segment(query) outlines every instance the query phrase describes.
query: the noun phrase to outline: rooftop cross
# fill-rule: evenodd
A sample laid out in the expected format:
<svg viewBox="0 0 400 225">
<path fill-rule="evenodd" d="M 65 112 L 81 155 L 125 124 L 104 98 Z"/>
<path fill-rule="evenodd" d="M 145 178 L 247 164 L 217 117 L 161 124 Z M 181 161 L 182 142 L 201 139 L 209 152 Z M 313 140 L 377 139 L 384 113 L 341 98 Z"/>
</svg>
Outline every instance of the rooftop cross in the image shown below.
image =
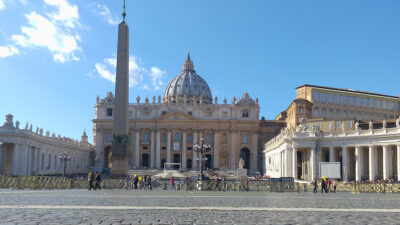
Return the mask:
<svg viewBox="0 0 400 225">
<path fill-rule="evenodd" d="M 123 9 L 122 15 L 123 17 L 123 21 L 125 21 L 126 13 L 126 11 L 125 0 L 124 0 Z"/>
</svg>

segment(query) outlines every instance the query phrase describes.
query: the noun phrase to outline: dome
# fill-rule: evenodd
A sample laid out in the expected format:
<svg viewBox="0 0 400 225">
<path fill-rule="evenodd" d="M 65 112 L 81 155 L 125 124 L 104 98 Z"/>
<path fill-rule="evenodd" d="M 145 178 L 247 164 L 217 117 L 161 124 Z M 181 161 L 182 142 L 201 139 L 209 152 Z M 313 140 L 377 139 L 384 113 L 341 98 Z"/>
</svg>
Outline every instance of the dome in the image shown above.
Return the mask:
<svg viewBox="0 0 400 225">
<path fill-rule="evenodd" d="M 205 80 L 201 77 L 195 72 L 193 63 L 190 58 L 190 54 L 189 52 L 187 58 L 183 66 L 182 72 L 174 78 L 172 80 L 168 85 L 165 90 L 164 97 L 164 102 L 177 103 L 190 103 L 194 102 L 207 104 L 212 103 L 212 95 L 209 87 Z"/>
</svg>

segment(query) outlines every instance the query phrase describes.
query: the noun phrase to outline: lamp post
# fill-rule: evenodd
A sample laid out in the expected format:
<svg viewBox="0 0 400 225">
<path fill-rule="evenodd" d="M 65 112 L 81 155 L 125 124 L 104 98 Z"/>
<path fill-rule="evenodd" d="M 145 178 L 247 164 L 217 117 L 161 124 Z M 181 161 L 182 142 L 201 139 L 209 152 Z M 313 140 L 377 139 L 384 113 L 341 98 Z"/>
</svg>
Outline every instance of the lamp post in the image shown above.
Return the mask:
<svg viewBox="0 0 400 225">
<path fill-rule="evenodd" d="M 71 157 L 65 150 L 62 155 L 59 156 L 60 160 L 64 162 L 64 172 L 63 174 L 65 178 L 66 173 L 66 169 L 67 161 L 71 160 Z"/>
<path fill-rule="evenodd" d="M 203 175 L 204 169 L 204 161 L 208 159 L 207 158 L 206 156 L 205 158 L 203 154 L 210 151 L 212 146 L 209 144 L 204 144 L 204 140 L 203 137 L 200 137 L 200 143 L 198 144 L 194 144 L 193 146 L 193 150 L 200 153 L 201 170 L 200 172 L 201 176 L 201 180 L 205 179 L 204 178 L 204 173 Z"/>
</svg>

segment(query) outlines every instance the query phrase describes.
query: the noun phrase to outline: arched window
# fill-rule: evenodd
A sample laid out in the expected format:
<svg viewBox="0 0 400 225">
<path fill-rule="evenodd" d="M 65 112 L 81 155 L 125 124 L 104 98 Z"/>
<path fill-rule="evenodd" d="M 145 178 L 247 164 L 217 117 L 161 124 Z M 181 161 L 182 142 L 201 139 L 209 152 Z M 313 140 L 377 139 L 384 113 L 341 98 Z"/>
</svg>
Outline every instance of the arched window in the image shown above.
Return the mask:
<svg viewBox="0 0 400 225">
<path fill-rule="evenodd" d="M 243 109 L 242 116 L 244 118 L 248 118 L 249 116 L 249 112 L 246 108 L 244 111 Z"/>
</svg>

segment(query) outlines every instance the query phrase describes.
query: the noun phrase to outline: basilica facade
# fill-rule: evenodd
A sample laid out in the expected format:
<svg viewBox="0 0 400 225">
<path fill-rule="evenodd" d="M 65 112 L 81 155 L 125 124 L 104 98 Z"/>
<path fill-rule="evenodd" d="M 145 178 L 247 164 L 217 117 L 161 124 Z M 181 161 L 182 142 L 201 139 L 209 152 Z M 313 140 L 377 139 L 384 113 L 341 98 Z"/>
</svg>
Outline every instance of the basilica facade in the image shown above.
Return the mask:
<svg viewBox="0 0 400 225">
<path fill-rule="evenodd" d="M 163 169 L 165 163 L 179 163 L 182 170 L 196 170 L 200 168 L 200 155 L 192 148 L 196 144 L 208 144 L 212 146 L 210 151 L 206 153 L 205 167 L 224 170 L 234 170 L 238 168 L 240 158 L 244 160 L 244 166 L 250 174 L 261 170 L 264 164 L 262 151 L 264 143 L 277 133 L 286 124 L 281 121 L 267 121 L 259 118 L 260 109 L 257 98 L 253 99 L 246 91 L 240 98 L 233 97 L 230 102 L 225 99 L 219 101 L 218 97 L 213 97 L 208 84 L 194 69 L 193 62 L 188 54 L 182 70 L 167 86 L 163 96 L 153 96 L 150 100 L 146 97 L 144 101 L 138 96 L 135 103 L 129 103 L 128 110 L 128 135 L 130 140 L 127 155 L 129 169 Z M 112 168 L 112 134 L 115 97 L 110 91 L 103 100 L 98 97 L 95 107 L 94 132 L 94 141 L 96 152 L 95 166 L 107 168 Z"/>
</svg>

